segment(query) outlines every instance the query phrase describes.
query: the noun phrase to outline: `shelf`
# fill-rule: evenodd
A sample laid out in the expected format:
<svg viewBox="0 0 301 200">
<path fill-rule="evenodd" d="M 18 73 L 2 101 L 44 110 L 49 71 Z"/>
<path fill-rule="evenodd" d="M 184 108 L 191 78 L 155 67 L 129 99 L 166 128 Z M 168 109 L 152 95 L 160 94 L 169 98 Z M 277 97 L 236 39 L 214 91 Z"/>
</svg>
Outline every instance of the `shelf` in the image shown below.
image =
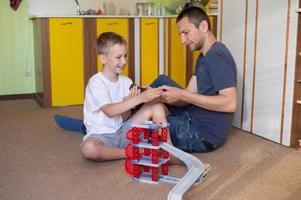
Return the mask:
<svg viewBox="0 0 301 200">
<path fill-rule="evenodd" d="M 75 15 L 30 15 L 29 17 L 30 19 L 43 18 L 84 18 L 82 19 L 87 18 L 175 18 L 178 16 L 176 15 L 166 15 L 154 16 L 156 15 L 150 16 L 130 15 L 79 15 L 73 14 Z M 209 13 L 208 12 L 208 16 L 217 16 L 220 14 L 217 12 L 213 12 L 213 11 Z"/>
<path fill-rule="evenodd" d="M 299 52 L 299 56 L 301 56 L 301 52 Z"/>
<path fill-rule="evenodd" d="M 296 103 L 301 105 L 301 100 L 297 100 Z"/>
<path fill-rule="evenodd" d="M 299 13 L 301 13 L 301 8 L 298 8 L 296 12 Z"/>
<path fill-rule="evenodd" d="M 301 83 L 301 80 L 297 80 L 298 83 Z"/>
</svg>

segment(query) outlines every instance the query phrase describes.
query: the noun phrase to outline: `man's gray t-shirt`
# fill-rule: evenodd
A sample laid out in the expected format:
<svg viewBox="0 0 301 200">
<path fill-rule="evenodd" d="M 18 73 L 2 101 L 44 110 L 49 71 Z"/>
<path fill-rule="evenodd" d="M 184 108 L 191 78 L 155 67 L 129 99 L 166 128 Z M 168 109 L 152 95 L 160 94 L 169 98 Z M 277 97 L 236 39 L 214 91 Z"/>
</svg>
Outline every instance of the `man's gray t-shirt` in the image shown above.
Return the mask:
<svg viewBox="0 0 301 200">
<path fill-rule="evenodd" d="M 201 54 L 198 58 L 194 74 L 197 78 L 197 83 L 198 93 L 204 95 L 211 96 L 218 95 L 219 91 L 226 88 L 232 87 L 236 87 L 237 71 L 235 62 L 230 52 L 225 45 L 219 42 L 215 42 L 207 52 L 205 56 Z M 229 130 L 232 125 L 234 113 L 224 113 L 207 110 L 196 106 L 191 106 L 191 112 L 192 122 L 195 127 L 199 130 L 205 140 L 210 143 L 215 145 L 219 145 L 223 144 Z"/>
</svg>

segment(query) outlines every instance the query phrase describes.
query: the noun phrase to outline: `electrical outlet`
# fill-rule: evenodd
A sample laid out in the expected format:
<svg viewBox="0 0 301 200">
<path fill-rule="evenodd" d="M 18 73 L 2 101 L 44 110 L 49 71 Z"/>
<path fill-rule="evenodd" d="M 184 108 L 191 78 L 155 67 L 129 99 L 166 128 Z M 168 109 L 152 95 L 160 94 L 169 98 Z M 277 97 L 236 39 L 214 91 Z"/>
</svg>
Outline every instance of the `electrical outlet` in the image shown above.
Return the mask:
<svg viewBox="0 0 301 200">
<path fill-rule="evenodd" d="M 27 77 L 31 77 L 32 75 L 32 68 L 30 67 L 25 67 L 25 69 L 24 76 Z"/>
</svg>

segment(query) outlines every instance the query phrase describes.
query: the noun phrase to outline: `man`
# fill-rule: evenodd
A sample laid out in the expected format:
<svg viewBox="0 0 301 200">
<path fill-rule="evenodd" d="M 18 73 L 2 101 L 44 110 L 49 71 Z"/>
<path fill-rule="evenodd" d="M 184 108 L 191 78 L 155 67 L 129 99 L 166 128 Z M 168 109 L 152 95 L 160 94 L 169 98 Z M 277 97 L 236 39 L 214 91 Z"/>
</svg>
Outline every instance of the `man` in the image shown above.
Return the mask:
<svg viewBox="0 0 301 200">
<path fill-rule="evenodd" d="M 237 98 L 236 81 L 237 71 L 235 62 L 231 54 L 224 44 L 217 41 L 211 30 L 208 16 L 201 8 L 195 7 L 188 7 L 181 11 L 177 18 L 177 26 L 182 42 L 192 51 L 201 51 L 197 61 L 194 74 L 191 78 L 186 89 L 182 89 L 167 76 L 161 75 L 151 84 L 151 87 L 158 87 L 165 91 L 162 95 L 161 99 L 166 104 L 169 111 L 168 121 L 170 124 L 170 135 L 173 145 L 180 149 L 189 152 L 209 152 L 214 150 L 223 144 L 232 125 L 234 115 L 237 105 Z M 56 120 L 57 122 L 64 121 L 64 117 Z"/>
</svg>

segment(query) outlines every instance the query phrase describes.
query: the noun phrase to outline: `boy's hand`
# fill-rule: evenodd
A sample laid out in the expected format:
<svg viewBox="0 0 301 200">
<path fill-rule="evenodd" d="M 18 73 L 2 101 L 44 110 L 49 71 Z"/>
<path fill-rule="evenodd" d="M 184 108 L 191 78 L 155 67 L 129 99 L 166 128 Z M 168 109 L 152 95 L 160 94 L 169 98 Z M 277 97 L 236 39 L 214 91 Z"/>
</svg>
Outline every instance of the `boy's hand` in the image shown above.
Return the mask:
<svg viewBox="0 0 301 200">
<path fill-rule="evenodd" d="M 139 91 L 140 89 L 140 92 L 144 92 L 147 88 L 148 87 L 141 87 L 134 84 L 131 84 L 129 88 L 129 90 L 130 90 L 136 87 Z"/>
<path fill-rule="evenodd" d="M 133 84 L 132 84 L 129 89 L 129 92 L 128 96 L 124 97 L 123 100 L 126 100 L 136 96 L 140 94 L 141 93 L 141 89 L 139 89 L 139 87 Z"/>
<path fill-rule="evenodd" d="M 130 89 L 129 94 L 129 95 L 127 96 L 132 97 L 139 95 L 141 92 L 141 90 L 135 85 Z"/>
<path fill-rule="evenodd" d="M 144 92 L 140 94 L 142 102 L 143 103 L 144 103 L 156 100 L 156 99 L 160 99 L 161 96 L 163 92 L 161 89 L 157 88 L 146 88 L 148 89 L 144 91 Z"/>
</svg>

